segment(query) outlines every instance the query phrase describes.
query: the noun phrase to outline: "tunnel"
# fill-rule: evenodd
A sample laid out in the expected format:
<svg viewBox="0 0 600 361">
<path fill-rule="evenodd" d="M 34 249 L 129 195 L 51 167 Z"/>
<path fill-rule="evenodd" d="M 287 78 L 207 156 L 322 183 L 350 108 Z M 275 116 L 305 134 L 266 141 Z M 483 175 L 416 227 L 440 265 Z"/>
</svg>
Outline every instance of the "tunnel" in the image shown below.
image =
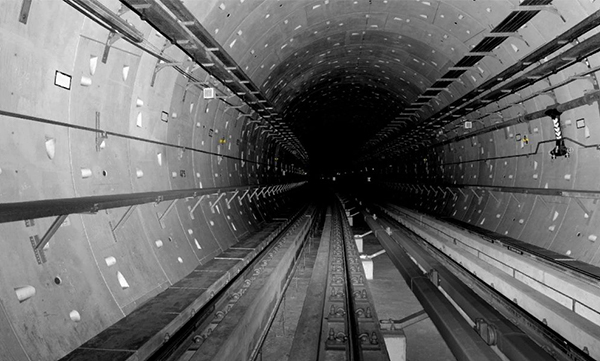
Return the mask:
<svg viewBox="0 0 600 361">
<path fill-rule="evenodd" d="M 600 360 L 600 212 L 600 102 L 600 2 L 587 0 L 0 0 L 0 361 L 145 360 Z"/>
</svg>

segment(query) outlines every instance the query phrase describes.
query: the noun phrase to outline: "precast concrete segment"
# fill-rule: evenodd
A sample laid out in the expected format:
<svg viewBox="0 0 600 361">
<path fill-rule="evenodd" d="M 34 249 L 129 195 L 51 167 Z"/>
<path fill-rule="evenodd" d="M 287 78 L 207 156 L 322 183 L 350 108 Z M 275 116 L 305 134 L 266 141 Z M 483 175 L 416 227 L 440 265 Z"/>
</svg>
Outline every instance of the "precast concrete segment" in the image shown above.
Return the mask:
<svg viewBox="0 0 600 361">
<path fill-rule="evenodd" d="M 275 315 L 278 303 L 284 293 L 288 278 L 292 273 L 299 255 L 301 251 L 312 222 L 311 215 L 313 211 L 307 211 L 304 216 L 300 217 L 273 250 L 269 254 L 269 260 L 265 260 L 260 271 L 255 271 L 244 293 L 237 301 L 234 306 L 219 322 L 211 332 L 209 337 L 204 340 L 190 360 L 249 360 L 256 356 L 262 340 L 262 333 L 266 334 L 271 319 Z"/>
<path fill-rule="evenodd" d="M 410 257 L 390 236 L 385 228 L 371 215 L 365 213 L 365 220 L 383 246 L 413 292 L 418 299 L 448 345 L 457 360 L 502 360 L 483 340 L 473 329 L 456 309 L 427 277 L 421 269 L 412 261 Z"/>
<path fill-rule="evenodd" d="M 448 294 L 452 300 L 472 321 L 481 337 L 491 346 L 497 346 L 500 351 L 512 361 L 543 360 L 552 360 L 556 358 L 539 346 L 521 330 L 487 303 L 440 262 L 432 256 L 413 239 L 410 233 L 385 219 L 378 218 L 380 225 L 387 230 L 393 240 L 405 250 L 407 254 L 415 260 L 418 265 L 430 275 L 430 279 Z"/>
<path fill-rule="evenodd" d="M 422 214 L 415 213 L 406 209 L 401 209 L 403 216 L 390 214 L 393 218 L 459 263 L 486 283 L 491 285 L 505 296 L 517 303 L 522 308 L 550 327 L 564 338 L 581 350 L 587 350 L 590 356 L 597 358 L 600 354 L 600 327 L 597 323 L 600 319 L 594 309 L 600 291 L 596 285 L 564 272 L 560 272 L 548 265 L 529 257 L 519 257 L 519 254 L 484 240 L 476 235 Z M 590 305 L 590 308 L 577 307 L 577 304 Z M 400 212 L 400 208 L 395 207 L 395 213 Z"/>
<path fill-rule="evenodd" d="M 327 272 L 329 261 L 329 253 L 331 234 L 332 211 L 329 207 L 326 213 L 317 255 L 300 318 L 297 325 L 292 346 L 289 353 L 289 361 L 312 361 L 319 360 L 319 356 L 321 337 L 322 333 L 317 331 L 322 329 L 324 309 L 324 305 L 327 287 Z"/>
</svg>

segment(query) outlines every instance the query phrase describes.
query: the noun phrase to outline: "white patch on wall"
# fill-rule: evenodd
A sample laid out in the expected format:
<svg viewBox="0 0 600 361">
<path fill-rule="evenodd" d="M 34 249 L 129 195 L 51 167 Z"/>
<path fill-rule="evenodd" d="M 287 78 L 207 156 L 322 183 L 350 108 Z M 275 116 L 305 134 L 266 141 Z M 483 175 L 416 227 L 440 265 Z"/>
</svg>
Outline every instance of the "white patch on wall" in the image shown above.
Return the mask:
<svg viewBox="0 0 600 361">
<path fill-rule="evenodd" d="M 54 138 L 47 138 L 45 143 L 46 153 L 49 159 L 54 159 L 55 155 L 55 146 L 56 142 Z"/>
<path fill-rule="evenodd" d="M 118 281 L 120 285 L 123 290 L 127 289 L 130 287 L 127 281 L 121 272 L 118 271 L 117 274 Z"/>
<path fill-rule="evenodd" d="M 91 75 L 94 75 L 96 71 L 98 61 L 98 57 L 93 55 L 90 56 L 89 65 L 89 71 Z"/>
</svg>

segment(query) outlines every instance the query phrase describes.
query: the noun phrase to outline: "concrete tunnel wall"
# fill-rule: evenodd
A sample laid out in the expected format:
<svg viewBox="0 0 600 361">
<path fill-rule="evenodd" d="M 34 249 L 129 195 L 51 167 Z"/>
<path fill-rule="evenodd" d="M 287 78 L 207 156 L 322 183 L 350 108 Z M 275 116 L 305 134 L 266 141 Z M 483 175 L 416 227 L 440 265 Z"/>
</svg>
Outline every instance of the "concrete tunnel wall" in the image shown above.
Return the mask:
<svg viewBox="0 0 600 361">
<path fill-rule="evenodd" d="M 248 162 L 111 136 L 96 150 L 96 133 L 0 115 L 0 198 L 3 203 L 45 199 L 166 190 L 284 183 L 297 180 L 287 154 L 258 128 L 217 99 L 205 100 L 199 87 L 186 87 L 188 80 L 171 68 L 162 69 L 151 86 L 157 59 L 121 40 L 110 49 L 106 65 L 101 61 L 108 32 L 60 0 L 34 2 L 27 25 L 18 22 L 21 2 L 4 0 L 0 5 L 1 30 L 0 105 L 1 110 L 94 128 L 98 116 L 101 129 L 246 159 Z M 7 251 L 0 253 L 0 300 L 0 348 L 4 357 L 14 360 L 48 360 L 60 357 L 132 311 L 140 304 L 157 294 L 249 233 L 258 230 L 261 223 L 277 209 L 278 199 L 257 199 L 231 202 L 231 210 L 221 201 L 212 212 L 209 203 L 217 197 L 213 195 L 203 199 L 191 218 L 188 211 L 197 199 L 179 201 L 160 224 L 156 215 L 164 213 L 170 202 L 138 206 L 121 228 L 111 232 L 128 207 L 101 211 L 94 215 L 71 214 L 44 251 L 49 262 L 38 264 L 31 247 L 30 236 L 43 235 L 54 219 L 37 219 L 32 227 L 22 221 L 0 225 L 0 242 Z M 164 47 L 165 39 L 130 12 L 124 16 L 160 50 Z M 55 71 L 71 75 L 71 90 L 54 85 Z M 35 287 L 35 295 L 25 302 L 18 302 L 15 291 L 26 286 Z M 177 61 L 186 61 L 186 56 L 174 46 L 164 52 Z M 212 80 L 201 68 L 192 73 L 203 82 Z M 120 5 L 116 0 L 105 4 L 116 12 Z M 168 122 L 161 120 L 164 111 L 168 116 Z"/>
<path fill-rule="evenodd" d="M 159 71 L 151 87 L 157 59 L 121 39 L 111 47 L 106 64 L 101 61 L 109 32 L 61 1 L 34 1 L 27 24 L 19 23 L 20 1 L 0 1 L 0 109 L 76 125 L 94 127 L 98 118 L 102 129 L 262 162 L 261 166 L 197 152 L 110 136 L 98 152 L 95 133 L 0 115 L 0 201 L 5 202 L 190 188 L 290 182 L 300 180 L 298 163 L 255 125 L 219 100 L 204 100 L 199 87 L 187 87 L 187 79 L 169 66 Z M 221 207 L 213 214 L 206 198 L 191 219 L 187 212 L 188 202 L 180 201 L 164 220 L 165 229 L 155 219 L 169 204 L 139 206 L 113 237 L 112 227 L 127 209 L 117 209 L 92 215 L 71 215 L 45 251 L 50 261 L 38 266 L 28 238 L 44 233 L 53 219 L 38 219 L 33 226 L 18 222 L 0 225 L 0 241 L 6 251 L 0 254 L 0 346 L 15 360 L 58 358 L 113 323 L 257 227 L 276 201 L 232 203 L 231 210 Z M 320 78 L 354 55 L 347 51 L 361 46 L 353 37 L 353 33 L 370 32 L 373 52 L 362 60 L 377 62 L 377 71 L 368 75 L 399 80 L 386 86 L 400 88 L 407 104 L 438 78 L 482 38 L 488 24 L 498 24 L 518 0 L 441 3 L 434 1 L 306 1 L 202 1 L 185 3 L 269 98 L 288 105 L 305 87 L 321 84 Z M 575 147 L 570 158 L 549 159 L 550 144 L 542 145 L 538 154 L 525 157 L 539 141 L 553 138 L 553 125 L 548 117 L 447 145 L 413 161 L 397 156 L 367 167 L 374 181 L 423 182 L 598 190 L 597 149 Z M 596 212 L 587 215 L 574 199 L 561 197 L 550 199 L 521 194 L 480 192 L 481 198 L 433 194 L 418 199 L 429 211 L 456 218 L 598 265 L 600 261 L 596 236 L 600 220 Z M 510 38 L 466 75 L 422 110 L 425 119 L 600 8 L 597 2 L 562 0 L 554 2 L 561 16 L 543 11 L 519 31 L 522 39 Z M 554 104 L 552 97 L 539 96 L 518 105 L 520 98 L 600 64 L 598 54 L 576 65 L 468 115 L 476 129 Z M 599 111 L 596 103 L 563 113 L 564 135 L 586 144 L 600 143 Z M 166 39 L 129 11 L 121 16 L 134 25 L 155 48 L 177 61 L 186 61 L 188 57 L 174 46 L 165 47 Z M 559 104 L 599 87 L 597 82 L 581 79 L 553 91 Z M 73 77 L 70 91 L 53 85 L 56 70 Z M 14 289 L 29 285 L 37 289 L 34 297 L 20 304 Z M 454 123 L 441 128 L 447 135 L 467 132 Z M 213 81 L 202 69 L 188 68 L 198 80 Z M 121 6 L 117 0 L 102 1 L 115 14 Z M 597 209 L 592 200 L 580 199 L 588 210 Z M 477 162 L 469 160 L 501 156 L 511 158 Z M 517 134 L 529 136 L 529 144 L 516 140 Z M 576 128 L 576 119 L 586 119 L 585 128 Z"/>
</svg>

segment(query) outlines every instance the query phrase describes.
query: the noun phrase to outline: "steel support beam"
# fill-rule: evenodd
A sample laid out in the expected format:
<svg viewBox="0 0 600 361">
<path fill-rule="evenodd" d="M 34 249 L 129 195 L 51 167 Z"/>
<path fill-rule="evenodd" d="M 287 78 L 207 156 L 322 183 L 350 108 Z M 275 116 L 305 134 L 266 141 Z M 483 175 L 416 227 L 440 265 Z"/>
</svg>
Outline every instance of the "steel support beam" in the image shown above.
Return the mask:
<svg viewBox="0 0 600 361">
<path fill-rule="evenodd" d="M 0 223 L 4 223 L 25 220 L 78 213 L 96 213 L 100 210 L 122 207 L 155 202 L 171 201 L 176 199 L 196 197 L 204 195 L 219 193 L 232 192 L 239 190 L 255 189 L 255 193 L 262 186 L 251 185 L 247 186 L 238 186 L 176 190 L 109 195 L 54 199 L 36 201 L 9 203 L 0 204 Z M 307 182 L 299 182 L 285 185 L 297 187 Z"/>
</svg>

